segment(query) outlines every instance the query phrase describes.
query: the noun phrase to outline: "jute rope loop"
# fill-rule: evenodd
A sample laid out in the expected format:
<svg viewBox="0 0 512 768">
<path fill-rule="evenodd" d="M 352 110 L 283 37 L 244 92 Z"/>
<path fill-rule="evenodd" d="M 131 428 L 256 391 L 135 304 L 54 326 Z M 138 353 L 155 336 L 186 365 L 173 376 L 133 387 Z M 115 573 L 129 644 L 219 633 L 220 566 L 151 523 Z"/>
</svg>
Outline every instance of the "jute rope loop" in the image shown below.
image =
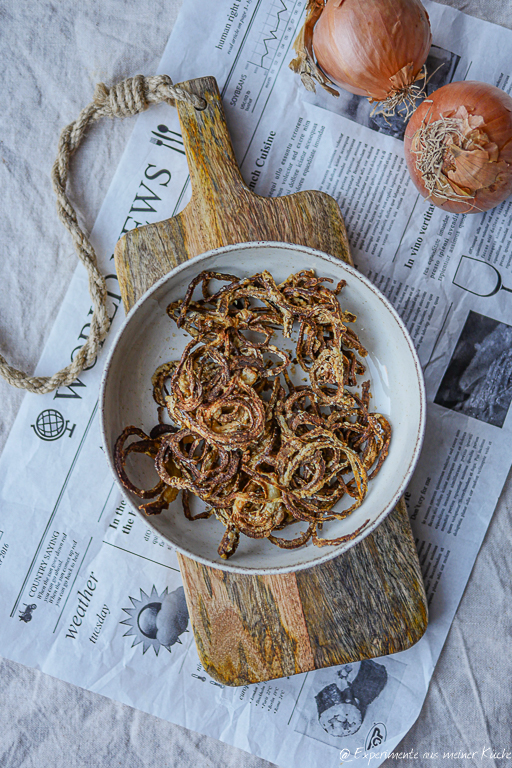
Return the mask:
<svg viewBox="0 0 512 768">
<path fill-rule="evenodd" d="M 175 100 L 186 101 L 197 109 L 204 109 L 205 103 L 203 99 L 173 84 L 169 76 L 165 75 L 149 77 L 139 75 L 122 81 L 109 88 L 102 83 L 97 84 L 92 102 L 80 112 L 78 118 L 63 130 L 60 137 L 57 156 L 51 172 L 52 185 L 57 197 L 57 211 L 60 219 L 71 235 L 77 254 L 87 271 L 93 308 L 89 337 L 70 364 L 50 377 L 33 377 L 9 365 L 0 354 L 0 374 L 10 384 L 36 394 L 45 394 L 74 382 L 82 371 L 95 361 L 100 347 L 108 332 L 110 325 L 107 309 L 107 289 L 105 281 L 98 269 L 97 258 L 93 247 L 79 225 L 76 212 L 66 194 L 66 185 L 68 177 L 70 159 L 81 143 L 89 126 L 102 117 L 121 118 L 135 115 L 147 109 L 149 105 L 165 102 L 175 107 Z"/>
</svg>

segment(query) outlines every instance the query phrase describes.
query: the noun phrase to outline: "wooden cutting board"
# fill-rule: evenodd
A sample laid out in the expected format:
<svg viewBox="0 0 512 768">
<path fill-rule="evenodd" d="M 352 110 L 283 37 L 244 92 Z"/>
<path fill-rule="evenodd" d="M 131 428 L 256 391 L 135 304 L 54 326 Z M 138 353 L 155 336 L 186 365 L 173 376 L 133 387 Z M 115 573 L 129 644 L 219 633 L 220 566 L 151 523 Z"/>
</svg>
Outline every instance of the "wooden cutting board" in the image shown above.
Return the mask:
<svg viewBox="0 0 512 768">
<path fill-rule="evenodd" d="M 419 640 L 427 627 L 427 605 L 418 559 L 406 509 L 403 499 L 376 531 L 346 553 L 317 567 L 291 574 L 263 576 L 233 574 L 199 564 L 184 556 L 178 555 L 191 620 L 199 656 L 207 673 L 223 684 L 237 686 L 405 650 Z M 246 187 L 236 163 L 216 81 L 211 76 L 182 83 L 181 87 L 206 99 L 206 108 L 200 111 L 182 101 L 177 103 L 192 185 L 192 199 L 183 211 L 173 218 L 130 231 L 117 244 L 114 257 L 126 311 L 153 283 L 183 261 L 211 249 L 240 242 L 266 240 L 295 243 L 317 248 L 352 263 L 344 224 L 337 202 L 325 193 L 311 190 L 273 199 L 260 197 Z"/>
</svg>

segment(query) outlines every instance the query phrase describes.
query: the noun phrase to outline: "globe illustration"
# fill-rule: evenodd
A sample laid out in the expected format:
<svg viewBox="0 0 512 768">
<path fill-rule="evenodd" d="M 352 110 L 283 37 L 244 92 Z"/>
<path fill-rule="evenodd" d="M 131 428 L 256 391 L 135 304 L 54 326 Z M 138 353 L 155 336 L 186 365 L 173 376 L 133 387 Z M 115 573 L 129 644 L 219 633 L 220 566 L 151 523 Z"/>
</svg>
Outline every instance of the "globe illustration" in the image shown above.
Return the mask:
<svg viewBox="0 0 512 768">
<path fill-rule="evenodd" d="M 50 440 L 54 440 L 61 436 L 65 428 L 65 422 L 61 413 L 54 409 L 48 409 L 41 412 L 37 418 L 35 428 L 38 433 L 43 439 Z"/>
</svg>

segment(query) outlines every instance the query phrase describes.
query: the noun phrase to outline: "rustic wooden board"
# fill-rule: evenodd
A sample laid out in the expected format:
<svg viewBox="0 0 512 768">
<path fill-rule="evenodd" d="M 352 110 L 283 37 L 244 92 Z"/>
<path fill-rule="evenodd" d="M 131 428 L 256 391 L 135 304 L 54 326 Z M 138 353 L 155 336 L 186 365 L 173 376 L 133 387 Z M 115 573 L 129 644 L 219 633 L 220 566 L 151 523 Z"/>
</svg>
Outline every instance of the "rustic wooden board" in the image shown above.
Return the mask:
<svg viewBox="0 0 512 768">
<path fill-rule="evenodd" d="M 322 565 L 298 573 L 275 576 L 246 576 L 209 568 L 183 556 L 178 557 L 199 656 L 208 674 L 225 685 L 241 685 L 404 650 L 418 641 L 427 627 L 427 605 L 419 564 L 405 505 L 403 499 L 377 530 L 345 554 Z M 178 108 L 192 184 L 192 200 L 177 217 L 130 231 L 118 243 L 115 252 L 116 266 L 126 311 L 152 285 L 176 265 L 207 250 L 229 244 L 257 240 L 289 242 L 316 247 L 352 264 L 344 222 L 335 200 L 322 192 L 305 191 L 272 200 L 255 195 L 243 182 L 234 155 L 215 78 L 201 78 L 180 85 L 205 99 L 207 106 L 201 111 L 179 101 Z"/>
<path fill-rule="evenodd" d="M 321 565 L 292 574 L 253 577 L 220 571 L 180 557 L 180 565 L 200 659 L 207 672 L 215 679 L 230 685 L 239 685 L 402 651 L 411 646 L 422 636 L 427 624 L 427 610 L 420 569 L 405 505 L 402 500 L 395 510 L 373 533 L 343 555 Z"/>
</svg>

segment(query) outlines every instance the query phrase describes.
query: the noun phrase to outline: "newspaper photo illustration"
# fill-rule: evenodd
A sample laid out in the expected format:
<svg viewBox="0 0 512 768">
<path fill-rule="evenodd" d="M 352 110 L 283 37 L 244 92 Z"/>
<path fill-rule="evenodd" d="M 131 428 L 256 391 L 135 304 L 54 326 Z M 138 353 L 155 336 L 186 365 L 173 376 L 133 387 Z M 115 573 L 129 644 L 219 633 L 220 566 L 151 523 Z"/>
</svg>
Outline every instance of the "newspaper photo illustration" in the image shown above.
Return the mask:
<svg viewBox="0 0 512 768">
<path fill-rule="evenodd" d="M 296 707 L 297 715 L 294 719 L 296 732 L 312 740 L 347 751 L 354 755 L 359 750 L 363 750 L 370 741 L 384 750 L 391 750 L 390 741 L 393 737 L 394 725 L 393 713 L 402 708 L 401 694 L 403 679 L 408 667 L 402 662 L 403 653 L 392 656 L 364 660 L 309 673 L 302 690 Z"/>
<path fill-rule="evenodd" d="M 512 327 L 474 312 L 470 312 L 463 328 L 454 352 L 435 398 L 434 402 L 498 427 L 503 427 L 512 399 Z"/>
<path fill-rule="evenodd" d="M 330 735 L 339 737 L 350 736 L 359 730 L 365 717 L 368 705 L 381 693 L 387 681 L 387 673 L 385 667 L 371 660 L 364 660 L 357 665 L 348 665 L 337 673 L 339 681 L 332 683 L 321 690 L 315 697 L 318 709 L 318 716 L 321 727 Z M 353 674 L 353 666 L 359 667 L 354 678 Z"/>
</svg>

